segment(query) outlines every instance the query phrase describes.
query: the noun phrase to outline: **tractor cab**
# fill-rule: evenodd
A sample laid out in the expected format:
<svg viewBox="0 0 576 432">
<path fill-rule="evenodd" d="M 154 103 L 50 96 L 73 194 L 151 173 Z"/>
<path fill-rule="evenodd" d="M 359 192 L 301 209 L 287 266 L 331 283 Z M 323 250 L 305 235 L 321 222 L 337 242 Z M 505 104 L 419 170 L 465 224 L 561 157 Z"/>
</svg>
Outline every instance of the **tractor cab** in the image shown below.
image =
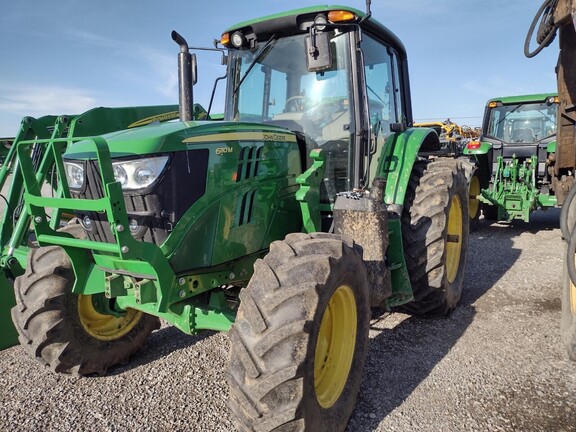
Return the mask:
<svg viewBox="0 0 576 432">
<path fill-rule="evenodd" d="M 240 24 L 227 30 L 222 37 L 222 42 L 229 50 L 229 79 L 226 98 L 225 121 L 254 122 L 280 126 L 295 132 L 301 149 L 303 165 L 308 168 L 312 162 L 308 155 L 312 149 L 323 148 L 326 162 L 326 177 L 321 188 L 321 202 L 333 203 L 337 193 L 369 185 L 376 163 L 372 159 L 393 129 L 404 129 L 411 120 L 404 46 L 389 30 L 372 20 L 362 20 L 367 15 L 354 9 L 332 10 L 326 6 L 298 10 L 294 16 L 271 17 L 258 21 Z"/>
<path fill-rule="evenodd" d="M 546 160 L 546 148 L 556 137 L 556 114 L 559 98 L 555 95 L 540 95 L 498 99 L 489 101 L 486 110 L 485 120 L 483 128 L 483 140 L 493 144 L 495 156 L 501 155 L 506 159 L 510 159 L 514 156 L 521 161 L 534 156 Z"/>
</svg>

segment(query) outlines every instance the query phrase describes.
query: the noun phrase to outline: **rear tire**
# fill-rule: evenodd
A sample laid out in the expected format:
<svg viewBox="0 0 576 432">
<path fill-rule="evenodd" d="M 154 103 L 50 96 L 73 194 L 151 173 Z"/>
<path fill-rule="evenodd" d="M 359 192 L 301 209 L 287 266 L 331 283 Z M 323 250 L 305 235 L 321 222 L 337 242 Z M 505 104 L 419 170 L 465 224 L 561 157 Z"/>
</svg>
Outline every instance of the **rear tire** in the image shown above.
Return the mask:
<svg viewBox="0 0 576 432">
<path fill-rule="evenodd" d="M 479 218 L 482 211 L 482 203 L 478 198 L 481 194 L 480 178 L 478 176 L 478 170 L 477 166 L 469 162 L 465 162 L 463 163 L 468 183 L 469 205 L 469 219 L 470 231 L 477 231 L 479 224 Z"/>
<path fill-rule="evenodd" d="M 93 303 L 95 298 L 72 293 L 74 274 L 71 263 L 65 251 L 57 246 L 30 249 L 25 273 L 15 280 L 16 305 L 11 312 L 12 318 L 19 335 L 19 341 L 29 354 L 56 372 L 68 373 L 79 376 L 94 374 L 104 375 L 111 366 L 127 363 L 131 355 L 145 346 L 150 333 L 159 326 L 158 318 L 133 310 L 128 310 L 124 316 L 105 315 L 99 312 Z"/>
<path fill-rule="evenodd" d="M 468 200 L 468 185 L 461 161 L 455 160 L 429 163 L 420 159 L 414 165 L 406 196 L 402 217 L 404 253 L 415 299 L 402 307 L 410 313 L 432 316 L 445 315 L 455 308 L 461 297 L 464 274 L 469 231 Z"/>
<path fill-rule="evenodd" d="M 299 233 L 288 235 L 285 240 L 272 243 L 268 256 L 255 262 L 255 272 L 248 286 L 241 292 L 241 302 L 236 321 L 230 333 L 230 348 L 228 380 L 230 389 L 229 406 L 239 430 L 254 431 L 343 431 L 353 410 L 361 382 L 368 340 L 370 309 L 367 277 L 363 261 L 352 241 L 344 237 L 323 233 L 308 234 Z"/>
</svg>

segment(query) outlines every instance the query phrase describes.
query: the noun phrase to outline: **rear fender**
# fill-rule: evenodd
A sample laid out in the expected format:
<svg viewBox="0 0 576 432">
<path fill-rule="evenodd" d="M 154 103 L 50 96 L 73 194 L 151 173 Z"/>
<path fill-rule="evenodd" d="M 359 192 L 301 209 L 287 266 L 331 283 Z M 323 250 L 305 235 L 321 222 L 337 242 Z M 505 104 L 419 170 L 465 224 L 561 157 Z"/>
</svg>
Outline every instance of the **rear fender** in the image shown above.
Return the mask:
<svg viewBox="0 0 576 432">
<path fill-rule="evenodd" d="M 434 142 L 438 141 L 437 135 L 432 128 L 412 128 L 402 132 L 393 134 L 388 137 L 384 146 L 383 153 L 379 159 L 375 177 L 383 177 L 386 181 L 386 185 L 384 195 L 384 202 L 388 205 L 403 205 L 407 188 L 414 163 L 418 158 L 418 154 L 421 148 L 425 146 L 430 142 Z"/>
<path fill-rule="evenodd" d="M 487 142 L 480 142 L 480 146 L 471 148 L 467 146 L 463 148 L 463 154 L 466 155 L 481 155 L 486 154 L 491 150 L 492 150 L 493 145 L 491 143 Z"/>
<path fill-rule="evenodd" d="M 478 167 L 477 175 L 480 181 L 480 185 L 482 189 L 488 188 L 493 172 L 494 167 L 492 166 L 494 161 L 493 150 L 493 144 L 488 142 L 480 142 L 480 147 L 471 148 L 467 146 L 463 149 L 463 154 L 469 157 L 471 161 L 475 162 Z"/>
</svg>

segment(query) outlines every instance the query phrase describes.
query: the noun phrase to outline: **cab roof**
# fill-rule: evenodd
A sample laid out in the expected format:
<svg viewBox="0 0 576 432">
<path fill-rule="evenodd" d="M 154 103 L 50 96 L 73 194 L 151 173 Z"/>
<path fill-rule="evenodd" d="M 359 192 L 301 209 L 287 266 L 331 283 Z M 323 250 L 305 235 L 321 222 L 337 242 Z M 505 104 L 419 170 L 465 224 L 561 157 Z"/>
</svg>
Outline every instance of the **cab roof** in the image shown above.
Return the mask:
<svg viewBox="0 0 576 432">
<path fill-rule="evenodd" d="M 246 34 L 253 34 L 258 42 L 266 41 L 275 34 L 280 37 L 307 32 L 315 17 L 320 14 L 326 15 L 331 11 L 347 11 L 353 13 L 357 18 L 352 22 L 360 25 L 363 30 L 394 47 L 398 53 L 401 59 L 406 59 L 406 51 L 404 45 L 397 36 L 386 27 L 372 17 L 365 20 L 361 21 L 366 15 L 366 13 L 356 9 L 345 6 L 337 5 L 320 5 L 310 7 L 295 9 L 241 22 L 226 29 L 224 33 L 232 33 L 237 31 L 241 31 Z"/>
</svg>

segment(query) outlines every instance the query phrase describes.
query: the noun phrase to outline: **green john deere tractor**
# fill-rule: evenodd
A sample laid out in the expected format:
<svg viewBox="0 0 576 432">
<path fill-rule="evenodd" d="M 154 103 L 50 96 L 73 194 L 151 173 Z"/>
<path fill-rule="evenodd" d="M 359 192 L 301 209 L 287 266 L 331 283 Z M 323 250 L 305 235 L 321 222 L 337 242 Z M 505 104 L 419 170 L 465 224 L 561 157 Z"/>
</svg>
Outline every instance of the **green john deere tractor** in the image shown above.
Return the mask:
<svg viewBox="0 0 576 432">
<path fill-rule="evenodd" d="M 482 211 L 485 219 L 493 221 L 510 221 L 514 219 L 521 219 L 528 222 L 530 213 L 536 209 L 554 207 L 559 205 L 558 194 L 562 199 L 566 192 L 563 181 L 554 175 L 554 169 L 556 146 L 556 123 L 558 100 L 556 93 L 496 98 L 488 101 L 485 111 L 481 136 L 479 141 L 470 141 L 463 151 L 477 166 L 477 175 L 480 183 L 481 191 L 479 198 L 482 203 Z"/>
<path fill-rule="evenodd" d="M 402 309 L 420 315 L 445 315 L 456 306 L 461 296 L 468 239 L 468 189 L 462 161 L 451 159 L 426 160 L 418 157 L 419 150 L 438 147 L 438 136 L 432 129 L 413 128 L 406 53 L 398 38 L 370 16 L 368 1 L 367 13 L 345 7 L 308 7 L 241 23 L 226 30 L 221 37 L 227 63 L 227 87 L 224 120 L 214 121 L 192 101 L 196 62 L 185 40 L 174 31 L 172 37 L 179 45 L 180 104 L 178 121 L 160 122 L 172 116 L 171 107 L 146 108 L 154 112 L 108 110 L 115 121 L 82 117 L 50 119 L 56 125 L 48 138 L 25 122 L 15 142 L 13 191 L 2 227 L 3 291 L 7 290 L 13 277 L 16 302 L 11 314 L 21 343 L 31 355 L 55 371 L 80 375 L 102 374 L 143 347 L 161 317 L 190 335 L 205 329 L 230 331 L 230 352 L 228 365 L 229 407 L 239 430 L 344 430 L 359 391 L 367 348 L 371 307 Z M 25 230 L 30 223 L 35 235 L 30 241 Z M 41 193 L 46 180 L 54 193 Z"/>
</svg>

